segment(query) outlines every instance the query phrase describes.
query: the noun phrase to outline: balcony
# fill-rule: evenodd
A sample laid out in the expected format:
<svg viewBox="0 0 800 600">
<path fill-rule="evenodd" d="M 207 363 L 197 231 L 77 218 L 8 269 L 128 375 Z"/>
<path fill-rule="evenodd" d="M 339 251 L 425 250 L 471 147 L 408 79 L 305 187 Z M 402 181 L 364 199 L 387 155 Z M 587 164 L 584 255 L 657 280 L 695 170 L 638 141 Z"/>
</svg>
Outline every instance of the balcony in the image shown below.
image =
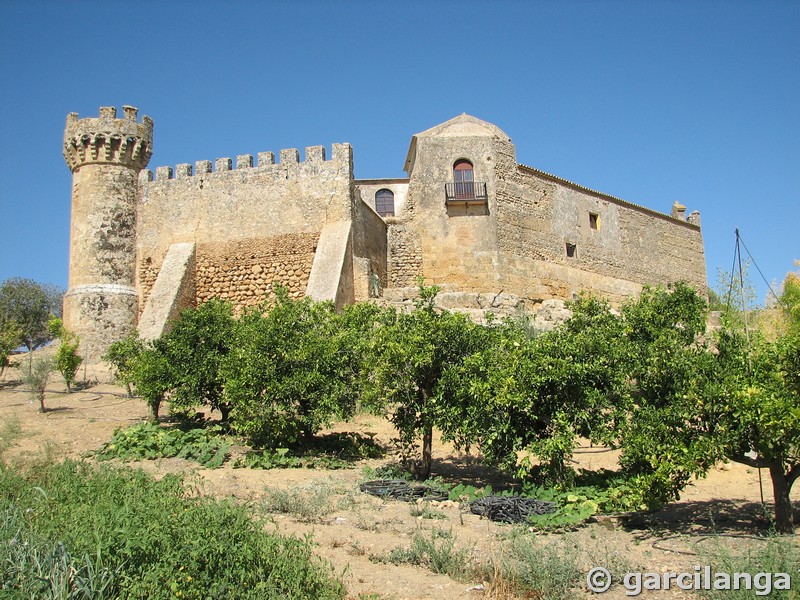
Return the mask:
<svg viewBox="0 0 800 600">
<path fill-rule="evenodd" d="M 488 200 L 486 182 L 458 182 L 454 183 L 445 183 L 446 199 L 446 205 L 473 204 L 486 204 Z"/>
</svg>

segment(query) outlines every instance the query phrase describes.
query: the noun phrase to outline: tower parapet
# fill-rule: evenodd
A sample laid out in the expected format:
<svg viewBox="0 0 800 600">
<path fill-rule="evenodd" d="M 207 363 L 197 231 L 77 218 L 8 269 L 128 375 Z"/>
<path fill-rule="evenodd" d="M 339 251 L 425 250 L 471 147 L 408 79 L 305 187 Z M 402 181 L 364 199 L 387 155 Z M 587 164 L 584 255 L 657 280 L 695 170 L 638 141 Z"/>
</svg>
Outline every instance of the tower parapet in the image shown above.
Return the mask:
<svg viewBox="0 0 800 600">
<path fill-rule="evenodd" d="M 100 117 L 79 119 L 77 113 L 68 114 L 64 138 L 63 153 L 69 167 L 73 171 L 83 165 L 93 163 L 117 164 L 138 170 L 146 167 L 152 154 L 153 132 L 153 121 L 149 116 L 143 116 L 141 124 L 137 120 L 138 109 L 131 106 L 123 106 L 123 119 L 116 119 L 116 107 L 100 107 Z"/>
<path fill-rule="evenodd" d="M 78 334 L 86 364 L 97 364 L 112 341 L 122 338 L 135 327 L 138 313 L 138 294 L 135 288 L 136 230 L 136 204 L 139 172 L 147 165 L 152 153 L 153 121 L 145 115 L 138 123 L 136 107 L 123 106 L 123 118 L 116 118 L 115 107 L 101 107 L 99 117 L 79 119 L 77 113 L 70 113 L 67 118 L 63 149 L 65 159 L 73 175 L 69 285 L 64 301 L 64 321 L 67 328 Z"/>
</svg>

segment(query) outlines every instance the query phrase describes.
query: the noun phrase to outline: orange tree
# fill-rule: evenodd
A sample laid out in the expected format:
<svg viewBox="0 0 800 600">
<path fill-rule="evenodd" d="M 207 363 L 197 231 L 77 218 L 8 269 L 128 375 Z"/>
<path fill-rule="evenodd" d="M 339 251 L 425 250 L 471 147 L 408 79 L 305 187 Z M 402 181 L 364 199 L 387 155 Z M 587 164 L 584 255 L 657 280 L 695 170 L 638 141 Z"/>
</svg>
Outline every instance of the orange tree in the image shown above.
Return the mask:
<svg viewBox="0 0 800 600">
<path fill-rule="evenodd" d="M 290 447 L 309 440 L 320 429 L 335 419 L 346 419 L 354 414 L 357 404 L 361 345 L 356 324 L 369 322 L 368 318 L 358 319 L 348 310 L 344 316 L 337 313 L 331 302 L 316 303 L 307 298 L 296 300 L 289 298 L 285 289 L 279 289 L 276 305 L 266 313 L 264 307 L 249 310 L 236 322 L 231 350 L 221 365 L 225 400 L 231 405 L 231 427 L 258 445 L 269 447 Z"/>
<path fill-rule="evenodd" d="M 438 288 L 421 285 L 414 310 L 407 312 L 391 311 L 383 316 L 383 323 L 373 331 L 371 349 L 369 353 L 370 366 L 366 369 L 369 385 L 365 388 L 367 395 L 386 407 L 399 435 L 398 442 L 403 459 L 416 479 L 425 480 L 431 475 L 433 427 L 452 418 L 452 387 L 447 384 L 447 372 L 458 367 L 464 357 L 478 350 L 485 340 L 485 329 L 469 320 L 466 316 L 435 308 L 434 303 Z"/>
<path fill-rule="evenodd" d="M 769 340 L 757 332 L 751 333 L 749 345 L 741 330 L 728 329 L 721 332 L 718 344 L 719 376 L 724 383 L 719 399 L 718 432 L 723 442 L 725 455 L 730 459 L 754 467 L 768 469 L 772 480 L 776 529 L 783 533 L 790 533 L 795 529 L 790 496 L 792 486 L 800 476 L 800 277 L 791 273 L 786 279 L 780 305 L 784 316 L 784 329 L 776 338 Z"/>
<path fill-rule="evenodd" d="M 615 425 L 628 407 L 621 340 L 622 324 L 607 304 L 589 297 L 582 297 L 570 304 L 573 317 L 554 330 L 530 336 L 523 327 L 511 322 L 490 328 L 486 334 L 489 340 L 447 373 L 446 387 L 451 390 L 450 418 L 439 420 L 445 437 L 453 440 L 458 447 L 478 446 L 487 460 L 522 478 L 534 478 L 543 483 L 566 487 L 573 483 L 575 472 L 568 464 L 580 437 L 586 437 L 597 443 L 612 443 Z"/>
</svg>

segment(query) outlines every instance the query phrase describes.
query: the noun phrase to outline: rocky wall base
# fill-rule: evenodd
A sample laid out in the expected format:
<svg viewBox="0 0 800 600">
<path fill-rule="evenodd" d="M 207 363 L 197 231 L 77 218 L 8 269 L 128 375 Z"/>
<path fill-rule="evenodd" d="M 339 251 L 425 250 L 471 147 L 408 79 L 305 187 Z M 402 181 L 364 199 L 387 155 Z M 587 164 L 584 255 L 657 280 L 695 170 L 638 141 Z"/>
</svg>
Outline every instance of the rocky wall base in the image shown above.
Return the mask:
<svg viewBox="0 0 800 600">
<path fill-rule="evenodd" d="M 64 324 L 67 329 L 77 334 L 80 341 L 79 351 L 87 367 L 87 377 L 91 371 L 97 380 L 108 381 L 108 369 L 97 369 L 102 356 L 113 342 L 126 337 L 136 326 L 138 295 L 134 288 L 119 285 L 103 284 L 104 285 L 82 286 L 69 290 L 64 299 Z"/>
</svg>

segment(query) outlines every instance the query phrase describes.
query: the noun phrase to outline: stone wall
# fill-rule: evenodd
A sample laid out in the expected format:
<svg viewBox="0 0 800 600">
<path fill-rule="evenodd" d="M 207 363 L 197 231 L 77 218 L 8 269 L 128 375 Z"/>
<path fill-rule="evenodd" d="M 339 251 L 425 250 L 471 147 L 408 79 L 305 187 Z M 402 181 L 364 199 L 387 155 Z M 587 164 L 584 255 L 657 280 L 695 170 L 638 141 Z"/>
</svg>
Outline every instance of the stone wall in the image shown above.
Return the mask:
<svg viewBox="0 0 800 600">
<path fill-rule="evenodd" d="M 414 229 L 413 224 L 409 224 L 402 221 L 395 222 L 389 221 L 387 229 L 387 252 L 389 269 L 388 282 L 388 287 L 401 287 L 414 286 L 418 277 L 422 276 L 422 256 L 421 239 L 419 235 Z"/>
<path fill-rule="evenodd" d="M 570 298 L 582 290 L 594 290 L 616 301 L 638 293 L 644 284 L 665 284 L 683 279 L 703 293 L 707 287 L 702 237 L 699 227 L 654 211 L 581 187 L 521 165 L 498 192 L 499 248 L 504 255 L 502 262 L 504 288 L 537 301 L 551 297 Z M 568 256 L 567 245 L 572 246 L 572 256 Z M 536 280 L 531 282 L 531 273 L 537 274 Z"/>
<path fill-rule="evenodd" d="M 381 290 L 387 287 L 388 283 L 387 258 L 387 226 L 384 220 L 376 213 L 372 207 L 360 199 L 356 199 L 354 205 L 352 252 L 356 261 L 354 265 L 354 275 L 355 297 L 358 301 L 379 295 Z"/>
<path fill-rule="evenodd" d="M 200 303 L 215 297 L 231 301 L 237 307 L 255 306 L 266 300 L 274 300 L 276 283 L 288 288 L 290 297 L 301 298 L 304 294 L 307 285 L 316 246 L 319 235 L 315 233 L 302 234 L 289 234 L 263 239 L 240 240 L 197 245 L 196 301 Z"/>
<path fill-rule="evenodd" d="M 376 209 L 375 195 L 379 190 L 388 189 L 394 194 L 394 216 L 398 217 L 403 215 L 405 210 L 405 205 L 408 189 L 408 179 L 372 179 L 368 180 L 356 180 L 355 183 L 356 188 L 360 195 L 362 200 L 372 208 Z"/>
<path fill-rule="evenodd" d="M 304 162 L 296 149 L 280 150 L 278 164 L 272 152 L 261 152 L 256 162 L 251 155 L 239 155 L 234 162 L 229 158 L 217 159 L 212 170 L 211 161 L 198 161 L 193 168 L 188 164 L 157 168 L 155 176 L 147 170 L 140 175 L 137 232 L 137 286 L 144 305 L 170 244 L 195 241 L 197 250 L 196 286 L 198 302 L 216 296 L 230 300 L 239 307 L 251 306 L 273 296 L 273 285 L 276 281 L 288 287 L 292 297 L 301 297 L 305 291 L 319 235 L 327 221 L 351 221 L 353 188 L 352 150 L 348 144 L 334 144 L 331 159 L 322 146 L 308 147 Z"/>
<path fill-rule="evenodd" d="M 418 274 L 424 276 L 427 283 L 452 285 L 463 291 L 479 293 L 498 291 L 497 227 L 495 186 L 497 165 L 497 146 L 510 143 L 497 128 L 465 115 L 414 136 L 407 166 L 411 174 L 405 211 L 396 224 L 387 218 L 390 228 L 390 262 L 392 286 L 412 286 Z M 453 181 L 453 164 L 460 159 L 468 159 L 473 165 L 475 181 L 487 185 L 488 203 L 471 206 L 446 203 L 445 185 Z"/>
<path fill-rule="evenodd" d="M 548 299 L 568 300 L 582 291 L 593 291 L 616 303 L 639 293 L 644 284 L 665 284 L 683 279 L 703 293 L 707 287 L 701 231 L 697 225 L 586 188 L 517 163 L 513 143 L 499 128 L 464 114 L 413 137 L 407 165 L 410 175 L 405 214 L 394 220 L 388 218 L 390 281 L 393 287 L 413 286 L 415 277 L 421 273 L 427 281 L 467 295 L 452 297 L 465 301 L 464 309 L 481 310 L 469 298 L 500 293 L 517 299 L 520 306 L 535 307 Z M 463 158 L 472 162 L 475 182 L 485 182 L 488 198 L 484 206 L 449 205 L 445 203 L 444 184 L 453 180 L 452 165 Z"/>
</svg>

